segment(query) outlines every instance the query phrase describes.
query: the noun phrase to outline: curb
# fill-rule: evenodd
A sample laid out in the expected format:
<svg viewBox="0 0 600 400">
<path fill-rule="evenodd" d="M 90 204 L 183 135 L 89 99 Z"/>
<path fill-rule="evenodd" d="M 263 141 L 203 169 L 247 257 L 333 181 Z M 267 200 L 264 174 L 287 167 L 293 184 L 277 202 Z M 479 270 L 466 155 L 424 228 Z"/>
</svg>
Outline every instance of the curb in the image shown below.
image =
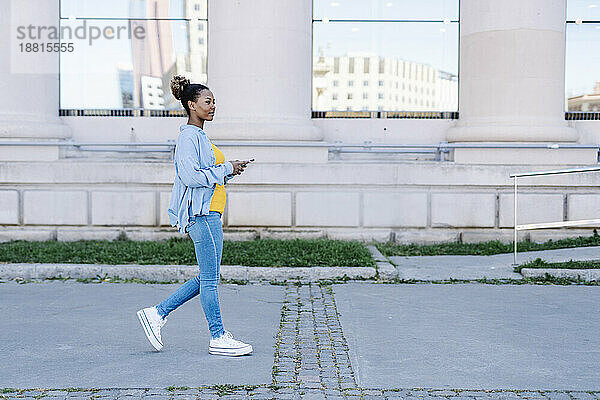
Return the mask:
<svg viewBox="0 0 600 400">
<path fill-rule="evenodd" d="M 0 278 L 5 279 L 41 279 L 62 277 L 76 279 L 94 278 L 98 276 L 118 276 L 123 279 L 130 279 L 135 278 L 152 281 L 184 281 L 197 276 L 198 266 L 172 265 L 142 265 L 134 264 L 122 265 L 78 264 L 11 263 L 13 264 L 0 264 Z M 273 281 L 292 279 L 315 281 L 323 279 L 357 279 L 374 278 L 377 272 L 375 268 L 367 267 L 251 267 L 222 265 L 220 271 L 221 278 L 226 280 Z"/>
<path fill-rule="evenodd" d="M 532 278 L 537 277 L 545 277 L 546 274 L 558 278 L 565 278 L 582 279 L 588 281 L 596 281 L 600 280 L 600 269 L 570 269 L 548 268 L 541 269 L 535 268 L 524 268 L 520 271 L 523 276 Z"/>
<path fill-rule="evenodd" d="M 380 279 L 391 280 L 398 278 L 398 271 L 395 267 L 374 245 L 366 245 L 376 263 L 379 274 Z"/>
</svg>

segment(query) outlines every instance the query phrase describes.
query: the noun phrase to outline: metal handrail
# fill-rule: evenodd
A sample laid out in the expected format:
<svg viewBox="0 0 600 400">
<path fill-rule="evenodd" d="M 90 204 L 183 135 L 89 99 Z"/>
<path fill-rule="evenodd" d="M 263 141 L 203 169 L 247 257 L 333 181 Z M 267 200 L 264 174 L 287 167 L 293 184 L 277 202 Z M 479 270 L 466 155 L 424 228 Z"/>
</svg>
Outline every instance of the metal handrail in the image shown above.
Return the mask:
<svg viewBox="0 0 600 400">
<path fill-rule="evenodd" d="M 597 149 L 600 156 L 600 144 L 546 143 L 453 143 L 441 142 L 437 144 L 398 144 L 374 143 L 367 141 L 360 143 L 344 143 L 340 141 L 328 142 L 312 141 L 224 141 L 216 140 L 215 145 L 246 147 L 327 147 L 329 151 L 337 155 L 341 153 L 392 153 L 405 154 L 409 153 L 418 154 L 435 154 L 438 161 L 446 161 L 445 155 L 454 149 L 475 149 L 479 148 L 494 149 L 498 148 L 521 149 L 539 148 L 544 149 Z M 71 140 L 53 142 L 41 141 L 0 141 L 0 146 L 50 146 L 73 147 L 83 151 L 105 151 L 128 152 L 124 150 L 93 150 L 85 147 L 112 147 L 116 146 L 129 147 L 139 146 L 144 147 L 168 147 L 168 150 L 136 150 L 136 152 L 169 152 L 173 154 L 176 144 L 174 140 L 163 142 L 78 142 Z M 359 148 L 363 151 L 342 150 L 346 148 Z M 391 149 L 385 151 L 375 149 Z M 412 152 L 404 149 L 414 149 Z M 423 149 L 431 149 L 426 151 Z"/>
<path fill-rule="evenodd" d="M 540 171 L 510 174 L 509 177 L 514 179 L 514 241 L 513 266 L 517 266 L 517 249 L 518 231 L 525 230 L 529 230 L 578 226 L 583 226 L 591 224 L 600 223 L 600 219 L 592 219 L 554 222 L 531 224 L 517 225 L 518 217 L 517 219 L 518 207 L 517 201 L 518 183 L 518 178 L 524 177 L 545 176 L 564 174 L 578 173 L 595 172 L 600 171 L 600 167 L 589 167 L 587 168 L 565 169 L 560 170 Z"/>
<path fill-rule="evenodd" d="M 20 142 L 14 141 L 8 141 L 4 142 L 0 142 L 0 146 L 65 146 L 69 147 L 92 146 L 175 146 L 175 141 L 161 142 L 102 142 L 98 143 L 90 142 L 77 142 L 71 141 L 49 142 L 24 141 Z"/>
<path fill-rule="evenodd" d="M 534 148 L 557 149 L 565 148 L 576 149 L 600 149 L 600 144 L 544 143 L 450 143 L 442 142 L 438 144 L 388 144 L 382 143 L 378 144 L 370 142 L 361 143 L 325 142 L 264 141 L 223 141 L 215 140 L 214 143 L 233 146 L 299 147 L 361 147 L 384 148 L 424 148 L 445 149 L 468 148 Z M 72 146 L 76 147 L 83 146 L 175 146 L 175 140 L 169 140 L 166 142 L 86 142 L 64 141 L 51 142 L 43 141 L 0 141 L 0 146 Z"/>
<path fill-rule="evenodd" d="M 600 171 L 600 167 L 588 167 L 590 168 L 567 169 L 548 171 L 541 171 L 535 172 L 521 173 L 511 174 L 509 178 L 523 177 L 534 176 L 547 175 L 551 175 L 571 173 L 587 172 L 596 171 Z"/>
</svg>

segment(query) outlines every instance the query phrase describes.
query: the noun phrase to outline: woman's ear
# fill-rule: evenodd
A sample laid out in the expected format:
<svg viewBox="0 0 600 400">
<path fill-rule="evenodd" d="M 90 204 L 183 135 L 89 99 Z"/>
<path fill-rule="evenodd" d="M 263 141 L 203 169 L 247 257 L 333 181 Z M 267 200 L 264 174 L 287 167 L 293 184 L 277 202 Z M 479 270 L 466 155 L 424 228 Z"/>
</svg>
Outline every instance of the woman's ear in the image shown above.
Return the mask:
<svg viewBox="0 0 600 400">
<path fill-rule="evenodd" d="M 188 108 L 191 110 L 195 111 L 195 103 L 190 100 L 188 100 Z"/>
</svg>

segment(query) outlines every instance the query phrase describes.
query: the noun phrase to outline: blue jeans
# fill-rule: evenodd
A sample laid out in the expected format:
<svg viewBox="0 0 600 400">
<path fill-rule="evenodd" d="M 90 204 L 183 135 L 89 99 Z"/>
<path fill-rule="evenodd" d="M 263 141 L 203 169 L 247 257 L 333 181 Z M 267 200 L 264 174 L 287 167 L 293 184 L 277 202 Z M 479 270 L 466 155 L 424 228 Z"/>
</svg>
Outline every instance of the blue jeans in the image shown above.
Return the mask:
<svg viewBox="0 0 600 400">
<path fill-rule="evenodd" d="M 212 339 L 221 336 L 224 332 L 221 316 L 217 288 L 220 275 L 220 267 L 223 245 L 223 235 L 221 219 L 221 214 L 215 211 L 210 211 L 208 215 L 196 215 L 189 218 L 191 224 L 188 228 L 188 233 L 194 244 L 196 257 L 199 268 L 199 275 L 187 281 L 168 297 L 156 306 L 159 314 L 164 317 L 181 305 L 199 294 Z"/>
</svg>

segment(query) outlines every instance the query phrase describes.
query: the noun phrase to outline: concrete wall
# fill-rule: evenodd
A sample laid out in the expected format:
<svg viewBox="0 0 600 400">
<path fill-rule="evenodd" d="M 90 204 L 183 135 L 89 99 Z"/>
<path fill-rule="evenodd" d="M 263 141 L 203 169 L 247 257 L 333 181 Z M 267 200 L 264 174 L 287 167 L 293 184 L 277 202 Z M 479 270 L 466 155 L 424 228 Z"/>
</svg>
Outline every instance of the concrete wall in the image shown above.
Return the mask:
<svg viewBox="0 0 600 400">
<path fill-rule="evenodd" d="M 579 133 L 579 143 L 586 144 L 596 144 L 600 143 L 600 121 L 595 121 L 569 121 L 569 125 L 575 128 Z"/>
<path fill-rule="evenodd" d="M 509 174 L 530 169 L 526 167 L 494 166 L 468 166 L 439 162 L 416 162 L 396 163 L 329 162 L 312 164 L 260 163 L 253 165 L 227 185 L 228 199 L 223 221 L 227 239 L 311 237 L 408 242 L 429 242 L 458 240 L 475 241 L 496 239 L 511 240 L 513 221 L 513 189 Z M 0 225 L 0 240 L 20 239 L 41 240 L 114 239 L 122 232 L 134 239 L 160 239 L 182 235 L 169 225 L 167 213 L 174 169 L 170 162 L 69 161 L 63 160 L 58 162 L 0 163 Z M 519 191 L 519 224 L 600 217 L 600 175 L 532 178 L 522 178 Z M 539 240 L 590 232 L 571 229 L 532 232 L 532 237 Z M 536 171 L 549 166 L 537 166 Z"/>
<path fill-rule="evenodd" d="M 452 120 L 396 119 L 312 119 L 313 124 L 321 130 L 324 142 L 342 141 L 346 143 L 360 143 L 371 140 L 375 143 L 412 144 L 437 144 L 445 140 L 445 131 L 456 123 Z M 176 117 L 162 118 L 120 117 L 62 117 L 62 119 L 73 131 L 72 140 L 82 142 L 137 141 L 159 141 L 176 140 L 179 130 L 179 126 L 186 123 L 187 118 Z M 206 122 L 205 129 L 210 136 L 212 129 L 212 122 Z M 218 108 L 215 120 L 220 118 Z M 256 135 L 255 140 L 261 140 L 260 136 Z M 600 128 L 598 134 L 600 136 Z"/>
<path fill-rule="evenodd" d="M 361 143 L 365 141 L 371 141 L 375 143 L 412 144 L 437 144 L 446 140 L 446 130 L 457 123 L 453 120 L 391 119 L 314 119 L 313 123 L 323 132 L 323 141 L 328 142 L 341 141 L 347 143 Z M 174 117 L 170 118 L 98 117 L 62 117 L 63 122 L 70 127 L 73 133 L 72 139 L 79 142 L 126 141 L 159 141 L 176 140 L 180 125 L 186 123 L 186 119 Z M 579 143 L 586 144 L 595 144 L 600 143 L 600 121 L 568 121 L 568 125 L 576 129 L 580 135 Z M 206 131 L 210 133 L 212 124 L 206 123 Z"/>
</svg>

